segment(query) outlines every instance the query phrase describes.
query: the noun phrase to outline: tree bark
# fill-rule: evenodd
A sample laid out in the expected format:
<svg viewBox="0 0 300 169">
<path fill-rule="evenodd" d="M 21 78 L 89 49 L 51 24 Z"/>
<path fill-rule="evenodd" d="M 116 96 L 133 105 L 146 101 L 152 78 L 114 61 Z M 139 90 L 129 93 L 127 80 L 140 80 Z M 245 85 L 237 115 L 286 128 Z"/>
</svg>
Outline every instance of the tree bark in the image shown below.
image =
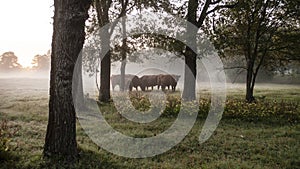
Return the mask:
<svg viewBox="0 0 300 169">
<path fill-rule="evenodd" d="M 246 102 L 250 103 L 254 101 L 255 99 L 253 93 L 254 89 L 254 85 L 255 81 L 254 80 L 255 78 L 253 76 L 254 62 L 253 64 L 252 60 L 249 60 L 247 64 L 247 70 L 246 87 Z"/>
<path fill-rule="evenodd" d="M 80 53 L 77 59 L 77 61 L 74 72 L 75 78 L 74 76 L 72 77 L 76 79 L 73 79 L 72 90 L 74 102 L 75 103 L 77 104 L 77 108 L 80 110 L 84 110 L 86 109 L 85 104 L 83 91 L 83 87 L 82 70 L 82 54 Z"/>
<path fill-rule="evenodd" d="M 125 56 L 124 60 L 122 55 L 122 57 L 121 66 L 120 70 L 121 74 L 120 83 L 120 89 L 122 92 L 125 91 L 125 75 L 126 61 L 126 56 Z"/>
<path fill-rule="evenodd" d="M 186 50 L 184 54 L 185 56 L 185 66 L 184 85 L 183 96 L 182 94 L 183 99 L 188 100 L 186 101 L 191 101 L 196 99 L 196 92 L 195 94 L 196 86 L 196 65 L 197 67 L 196 62 L 197 56 L 195 52 L 191 49 L 188 47 L 186 47 Z"/>
<path fill-rule="evenodd" d="M 100 70 L 100 90 L 98 99 L 102 102 L 109 102 L 111 98 L 110 93 L 110 87 L 111 59 L 111 55 L 110 50 L 109 52 L 105 54 L 101 61 Z M 99 27 L 102 27 L 102 34 L 106 36 L 102 37 L 101 38 L 101 47 L 102 49 L 106 48 L 110 48 L 109 43 L 110 45 L 110 35 L 109 28 L 103 27 L 104 26 L 109 23 L 109 18 L 108 14 L 109 8 L 112 2 L 113 1 L 97 0 L 95 2 L 97 14 L 98 24 L 99 22 Z"/>
<path fill-rule="evenodd" d="M 111 56 L 110 49 L 104 56 L 102 60 L 101 59 L 100 74 L 100 86 L 99 101 L 104 102 L 109 102 L 111 97 L 110 94 L 110 83 L 111 65 Z M 102 37 L 101 38 L 101 46 L 102 50 L 104 49 L 108 49 L 110 48 L 109 43 L 110 45 L 110 37 L 108 36 L 104 36 Z M 104 34 L 102 35 L 108 35 L 109 33 L 108 28 L 104 27 L 103 29 L 102 27 Z"/>
<path fill-rule="evenodd" d="M 188 46 L 187 45 L 184 52 L 185 60 L 185 68 L 184 83 L 183 96 L 182 94 L 183 99 L 188 100 L 186 101 L 191 101 L 196 99 L 196 72 L 197 66 L 196 62 L 197 58 L 197 54 Z M 191 23 L 199 28 L 202 24 L 197 25 L 197 17 L 196 17 L 198 5 L 199 5 L 197 0 L 189 0 L 188 4 L 188 8 L 187 21 Z M 196 49 L 196 36 L 198 29 L 196 29 L 190 25 L 187 25 L 187 40 L 190 46 Z"/>
<path fill-rule="evenodd" d="M 100 82 L 100 86 L 99 101 L 104 102 L 109 102 L 111 97 L 110 94 L 110 83 L 111 65 L 111 55 L 109 50 L 108 54 L 107 52 L 101 62 Z"/>
<path fill-rule="evenodd" d="M 84 43 L 85 35 L 84 26 L 85 28 L 85 22 L 88 17 L 88 12 L 91 2 L 90 0 L 54 0 L 55 13 L 54 16 L 52 44 L 51 63 L 50 86 L 49 115 L 43 155 L 48 157 L 59 156 L 68 159 L 73 159 L 77 156 L 76 129 L 76 119 L 72 96 L 72 83 L 73 73 L 76 61 Z"/>
<path fill-rule="evenodd" d="M 125 89 L 125 76 L 126 60 L 126 56 L 127 58 L 126 51 L 127 47 L 126 42 L 127 41 L 126 36 L 126 28 L 125 19 L 123 16 L 122 21 L 122 39 L 123 37 L 122 41 L 121 54 L 121 68 L 120 73 L 121 71 L 120 87 L 121 91 L 124 91 Z"/>
</svg>

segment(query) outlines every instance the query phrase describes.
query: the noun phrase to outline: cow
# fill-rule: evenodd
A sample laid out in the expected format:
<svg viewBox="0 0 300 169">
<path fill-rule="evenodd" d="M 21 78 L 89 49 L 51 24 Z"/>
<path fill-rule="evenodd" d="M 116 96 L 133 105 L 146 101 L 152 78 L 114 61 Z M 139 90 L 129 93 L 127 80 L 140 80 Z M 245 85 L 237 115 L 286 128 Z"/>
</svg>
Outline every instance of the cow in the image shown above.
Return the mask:
<svg viewBox="0 0 300 169">
<path fill-rule="evenodd" d="M 140 86 L 140 81 L 138 77 L 134 75 L 128 74 L 126 74 L 125 77 L 125 84 L 124 82 L 125 87 L 123 88 L 128 89 L 131 91 L 132 91 L 133 87 L 135 87 L 137 91 L 138 90 L 138 86 Z M 114 91 L 115 86 L 117 86 L 117 84 L 120 88 L 121 82 L 121 75 L 117 74 L 119 75 L 112 75 L 111 78 L 112 90 Z"/>
<path fill-rule="evenodd" d="M 169 90 L 171 85 L 172 91 L 175 91 L 177 84 L 178 81 L 180 77 L 180 75 L 159 75 L 158 78 L 158 85 L 161 86 L 161 87 L 164 92 L 167 86 Z"/>
<path fill-rule="evenodd" d="M 138 86 L 141 86 L 140 79 L 139 77 L 134 75 L 134 76 L 129 79 L 129 91 L 132 91 L 133 87 L 137 89 L 135 90 L 138 91 Z"/>
<path fill-rule="evenodd" d="M 153 91 L 153 87 L 158 85 L 158 79 L 159 75 L 145 75 L 141 77 L 140 80 L 140 86 L 143 92 L 144 91 L 147 89 L 148 91 L 148 87 L 151 87 Z"/>
</svg>

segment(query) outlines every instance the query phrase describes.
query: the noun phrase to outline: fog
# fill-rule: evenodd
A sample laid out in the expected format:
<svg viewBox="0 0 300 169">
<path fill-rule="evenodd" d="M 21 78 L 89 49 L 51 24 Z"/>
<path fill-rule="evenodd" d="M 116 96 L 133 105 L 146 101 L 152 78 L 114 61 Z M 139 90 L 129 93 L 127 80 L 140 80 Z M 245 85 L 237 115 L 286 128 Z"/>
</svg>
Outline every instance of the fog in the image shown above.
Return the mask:
<svg viewBox="0 0 300 169">
<path fill-rule="evenodd" d="M 25 94 L 32 95 L 39 94 L 43 93 L 44 95 L 48 95 L 50 81 L 49 78 L 49 74 L 39 73 L 9 73 L 2 75 L 1 73 L 0 82 L 0 94 L 6 93 L 8 92 L 15 95 L 21 95 Z M 265 83 L 259 82 L 255 85 L 255 89 L 266 90 L 273 89 L 271 90 L 294 88 L 292 89 L 300 90 L 300 84 L 278 83 Z M 89 93 L 90 96 L 94 96 L 98 95 L 98 91 L 96 85 L 94 77 L 90 77 L 85 75 L 83 79 L 84 93 Z M 246 87 L 245 83 L 232 83 L 227 81 L 226 85 L 228 92 L 236 90 L 244 91 Z M 197 90 L 201 90 L 210 91 L 210 87 L 211 85 L 209 81 L 201 81 L 197 80 Z M 144 74 L 155 74 L 162 73 L 158 71 L 150 69 L 143 70 L 138 76 L 142 76 Z M 181 77 L 178 83 L 176 90 L 182 91 L 183 87 L 183 77 Z M 119 87 L 114 88 L 118 91 Z M 157 90 L 156 86 L 153 90 Z M 131 73 L 134 74 L 134 72 Z"/>
<path fill-rule="evenodd" d="M 140 77 L 144 75 L 171 74 L 179 75 L 181 76 L 178 82 L 177 89 L 182 91 L 183 87 L 185 64 L 183 58 L 179 57 L 174 54 L 167 51 L 154 49 L 156 50 L 145 50 L 130 54 L 127 58 L 140 58 L 134 62 L 127 62 L 125 69 L 126 74 L 133 74 Z M 5 73 L 0 71 L 0 86 L 1 90 L 35 90 L 48 91 L 49 87 L 49 83 L 50 71 L 37 72 L 39 71 L 27 70 L 29 71 L 9 72 Z M 291 87 L 296 88 L 300 87 L 300 78 L 289 76 L 272 76 L 266 72 L 261 71 L 257 78 L 256 88 L 266 89 L 271 88 L 278 88 Z M 196 79 L 197 85 L 196 84 L 197 90 L 209 90 L 211 85 L 210 82 L 210 78 L 214 78 L 220 74 L 220 69 L 211 69 L 209 74 L 207 69 L 200 59 L 197 64 L 197 75 Z M 225 70 L 225 76 L 227 89 L 234 89 L 245 90 L 245 72 L 237 76 L 237 70 Z M 88 93 L 92 95 L 97 95 L 98 91 L 96 84 L 96 74 L 87 73 L 85 69 L 83 69 L 83 84 L 85 93 Z M 119 61 L 113 61 L 111 68 L 111 74 L 120 74 L 121 62 Z M 98 71 L 97 77 L 98 84 L 100 80 Z M 115 90 L 119 90 L 118 86 Z"/>
<path fill-rule="evenodd" d="M 49 79 L 50 77 L 50 71 L 36 72 L 38 71 L 20 71 L 16 72 L 0 72 L 0 79 Z"/>
</svg>

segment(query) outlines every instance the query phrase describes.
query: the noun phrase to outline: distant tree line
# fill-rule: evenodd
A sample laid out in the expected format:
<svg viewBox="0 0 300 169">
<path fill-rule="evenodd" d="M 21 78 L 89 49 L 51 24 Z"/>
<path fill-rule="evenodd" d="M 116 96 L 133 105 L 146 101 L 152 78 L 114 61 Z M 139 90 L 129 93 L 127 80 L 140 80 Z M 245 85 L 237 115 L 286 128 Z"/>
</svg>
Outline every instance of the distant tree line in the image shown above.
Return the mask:
<svg viewBox="0 0 300 169">
<path fill-rule="evenodd" d="M 50 70 L 50 50 L 45 54 L 41 55 L 39 54 L 34 56 L 31 63 L 32 65 L 32 67 L 26 68 L 28 67 L 23 67 L 19 62 L 18 58 L 15 54 L 13 51 L 5 52 L 1 55 L 0 56 L 0 73 L 11 72 L 17 72 L 26 70 L 41 71 L 45 71 L 45 72 Z"/>
<path fill-rule="evenodd" d="M 17 71 L 21 69 L 22 67 L 20 63 L 18 61 L 18 57 L 14 54 L 15 53 L 10 51 L 8 52 L 3 53 L 0 57 L 0 71 L 3 72 Z"/>
</svg>

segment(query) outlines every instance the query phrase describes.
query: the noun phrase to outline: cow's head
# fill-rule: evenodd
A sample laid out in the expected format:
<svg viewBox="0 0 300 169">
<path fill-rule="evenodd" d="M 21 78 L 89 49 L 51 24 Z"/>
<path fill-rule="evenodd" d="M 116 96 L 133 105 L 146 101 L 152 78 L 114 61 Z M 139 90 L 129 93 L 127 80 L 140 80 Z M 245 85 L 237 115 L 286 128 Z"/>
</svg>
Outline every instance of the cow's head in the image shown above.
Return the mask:
<svg viewBox="0 0 300 169">
<path fill-rule="evenodd" d="M 177 83 L 178 81 L 181 76 L 179 75 L 172 75 L 173 77 L 176 81 Z"/>
</svg>

